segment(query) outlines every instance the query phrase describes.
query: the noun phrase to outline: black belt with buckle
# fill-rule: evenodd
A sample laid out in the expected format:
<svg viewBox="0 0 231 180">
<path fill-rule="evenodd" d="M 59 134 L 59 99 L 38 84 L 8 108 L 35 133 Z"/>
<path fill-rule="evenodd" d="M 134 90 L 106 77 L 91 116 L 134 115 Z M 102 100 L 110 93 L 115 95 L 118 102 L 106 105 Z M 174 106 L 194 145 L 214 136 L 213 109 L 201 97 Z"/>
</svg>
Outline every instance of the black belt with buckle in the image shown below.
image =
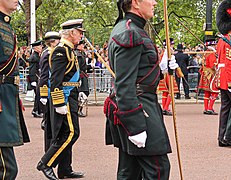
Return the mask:
<svg viewBox="0 0 231 180">
<path fill-rule="evenodd" d="M 137 87 L 137 94 L 142 93 L 149 93 L 156 94 L 157 87 L 151 86 L 151 85 L 137 84 L 136 89 Z"/>
<path fill-rule="evenodd" d="M 19 85 L 20 80 L 19 76 L 10 76 L 0 75 L 0 84 L 4 84 L 5 83 L 10 84 Z"/>
</svg>

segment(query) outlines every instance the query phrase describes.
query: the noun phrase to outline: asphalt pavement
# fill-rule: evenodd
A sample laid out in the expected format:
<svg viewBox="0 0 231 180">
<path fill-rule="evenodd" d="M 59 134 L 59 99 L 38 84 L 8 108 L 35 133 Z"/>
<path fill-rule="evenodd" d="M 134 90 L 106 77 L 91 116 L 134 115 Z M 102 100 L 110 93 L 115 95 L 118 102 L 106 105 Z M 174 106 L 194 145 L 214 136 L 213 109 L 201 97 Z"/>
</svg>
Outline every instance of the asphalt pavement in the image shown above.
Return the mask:
<svg viewBox="0 0 231 180">
<path fill-rule="evenodd" d="M 194 98 L 188 100 L 181 99 L 176 101 L 176 123 L 178 140 L 182 167 L 184 180 L 231 180 L 231 173 L 230 169 L 231 165 L 231 157 L 230 148 L 218 147 L 217 140 L 219 117 L 219 115 L 203 115 L 203 104 L 201 99 L 197 105 Z M 103 112 L 103 106 L 96 106 L 93 102 L 88 108 L 88 116 L 84 118 L 80 118 L 80 126 L 81 130 L 80 137 L 73 148 L 73 170 L 78 171 L 85 172 L 85 180 L 115 180 L 116 178 L 117 161 L 118 157 L 117 149 L 111 146 L 106 146 L 104 140 L 105 120 Z M 41 180 L 45 179 L 42 173 L 36 170 L 36 165 L 44 153 L 43 140 L 43 132 L 40 127 L 41 119 L 32 117 L 31 113 L 32 109 L 31 105 L 26 105 L 24 115 L 30 135 L 31 141 L 23 146 L 14 148 L 17 159 L 19 170 L 17 180 Z M 168 131 L 173 152 L 169 156 L 171 165 L 170 180 L 180 180 L 177 156 L 175 135 L 174 131 L 173 120 L 171 116 L 164 116 L 165 122 Z M 215 105 L 215 111 L 219 112 L 220 105 L 219 99 Z M 94 95 L 91 101 L 89 97 L 89 102 L 94 101 Z M 98 103 L 103 101 L 98 101 Z"/>
</svg>

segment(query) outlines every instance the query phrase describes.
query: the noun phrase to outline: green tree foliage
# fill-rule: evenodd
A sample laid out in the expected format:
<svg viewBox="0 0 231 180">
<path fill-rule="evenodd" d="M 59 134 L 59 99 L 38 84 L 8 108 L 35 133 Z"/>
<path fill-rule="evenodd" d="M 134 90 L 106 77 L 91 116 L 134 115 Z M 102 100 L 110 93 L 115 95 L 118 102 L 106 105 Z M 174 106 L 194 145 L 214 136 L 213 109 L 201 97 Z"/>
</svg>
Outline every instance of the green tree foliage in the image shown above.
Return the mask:
<svg viewBox="0 0 231 180">
<path fill-rule="evenodd" d="M 95 44 L 103 45 L 103 44 L 108 38 L 113 27 L 113 25 L 117 17 L 117 9 L 115 0 L 42 0 L 42 4 L 37 7 L 36 14 L 36 20 L 38 36 L 43 36 L 48 31 L 60 31 L 60 24 L 70 19 L 83 18 L 84 20 L 84 26 L 87 31 L 86 35 L 90 40 L 94 40 Z M 177 43 L 182 42 L 193 45 L 199 44 L 198 40 L 187 31 L 175 18 L 176 17 L 184 24 L 202 41 L 204 41 L 204 33 L 203 26 L 205 22 L 206 14 L 206 0 L 169 0 L 168 5 L 169 21 L 170 37 L 173 37 Z M 150 21 L 161 40 L 165 39 L 163 11 L 163 1 L 158 1 L 158 5 L 155 9 L 155 17 Z M 26 24 L 25 19 L 25 15 L 22 10 L 19 9 L 13 16 L 13 25 L 18 37 L 20 43 L 25 43 L 25 35 L 27 34 L 25 26 Z M 213 25 L 214 35 L 217 31 L 215 21 L 216 8 L 220 1 L 218 0 L 213 0 Z M 158 44 L 162 43 L 154 34 L 155 39 Z M 28 4 L 28 1 L 24 2 Z"/>
</svg>

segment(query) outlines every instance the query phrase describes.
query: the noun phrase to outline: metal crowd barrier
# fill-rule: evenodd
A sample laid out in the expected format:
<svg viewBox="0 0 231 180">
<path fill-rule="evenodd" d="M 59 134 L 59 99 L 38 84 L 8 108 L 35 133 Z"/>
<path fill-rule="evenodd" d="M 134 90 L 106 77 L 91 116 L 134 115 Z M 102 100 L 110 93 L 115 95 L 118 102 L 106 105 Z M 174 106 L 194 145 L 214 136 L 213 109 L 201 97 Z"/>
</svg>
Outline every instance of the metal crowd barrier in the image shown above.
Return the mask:
<svg viewBox="0 0 231 180">
<path fill-rule="evenodd" d="M 199 72 L 200 66 L 188 66 L 189 73 L 188 74 L 188 78 L 189 90 L 192 91 L 196 91 L 197 89 L 197 85 L 198 87 L 199 82 L 198 82 L 200 77 L 200 73 Z"/>
<path fill-rule="evenodd" d="M 99 67 L 95 67 L 94 72 L 95 73 L 88 73 L 89 77 L 88 80 L 90 93 L 93 93 L 96 89 L 96 92 L 107 92 L 109 93 L 111 88 L 112 82 L 112 77 L 110 73 L 107 69 L 100 69 Z M 19 89 L 21 93 L 26 93 L 27 91 L 27 79 L 28 71 L 29 73 L 28 67 L 24 69 L 23 67 L 19 67 L 20 75 L 20 84 Z M 188 76 L 189 91 L 194 91 L 197 89 L 198 79 L 198 73 L 189 73 Z"/>
<path fill-rule="evenodd" d="M 88 80 L 89 84 L 89 88 L 90 92 L 94 92 L 96 90 L 98 92 L 109 92 L 111 87 L 111 83 L 112 77 L 110 73 L 107 69 L 101 69 L 97 67 L 94 68 L 94 73 L 88 73 L 89 77 Z"/>
<path fill-rule="evenodd" d="M 19 66 L 19 72 L 20 80 L 19 89 L 20 93 L 26 93 L 27 91 L 27 76 L 29 72 L 29 71 L 28 67 L 24 69 L 23 67 Z"/>
<path fill-rule="evenodd" d="M 90 93 L 93 93 L 95 89 L 98 92 L 109 92 L 111 87 L 111 80 L 112 78 L 109 71 L 106 69 L 101 69 L 95 66 L 94 73 L 90 73 L 88 74 L 89 76 L 88 80 L 89 84 Z M 19 67 L 20 77 L 20 82 L 19 89 L 20 93 L 26 93 L 27 91 L 27 76 L 29 72 L 29 71 L 28 67 L 24 69 L 23 67 Z"/>
</svg>

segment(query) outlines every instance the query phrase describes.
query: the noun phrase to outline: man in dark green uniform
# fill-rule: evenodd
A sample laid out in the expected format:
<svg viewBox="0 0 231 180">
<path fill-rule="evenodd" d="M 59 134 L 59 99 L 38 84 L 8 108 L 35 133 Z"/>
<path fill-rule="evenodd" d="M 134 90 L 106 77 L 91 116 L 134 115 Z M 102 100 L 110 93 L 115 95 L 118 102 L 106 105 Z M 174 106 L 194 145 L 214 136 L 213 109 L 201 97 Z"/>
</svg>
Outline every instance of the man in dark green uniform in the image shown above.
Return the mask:
<svg viewBox="0 0 231 180">
<path fill-rule="evenodd" d="M 52 168 L 58 165 L 58 169 L 57 173 L 59 179 L 72 178 L 80 178 L 84 176 L 84 174 L 80 172 L 74 172 L 71 165 L 72 161 L 72 146 L 77 140 L 79 136 L 80 131 L 79 127 L 78 112 L 78 99 L 79 75 L 80 73 L 78 61 L 74 51 L 74 46 L 77 45 L 82 38 L 84 29 L 83 30 L 82 26 L 83 19 L 78 19 L 74 20 L 70 20 L 62 24 L 61 39 L 59 44 L 55 48 L 50 56 L 50 60 L 49 62 L 51 71 L 51 75 L 50 79 L 51 87 L 50 89 L 51 93 L 51 105 L 54 109 L 50 112 L 51 114 L 52 142 L 49 148 L 38 163 L 37 168 L 38 170 L 43 172 L 45 176 L 49 179 L 58 179 L 54 173 Z"/>
<path fill-rule="evenodd" d="M 108 53 L 111 67 L 115 73 L 114 86 L 114 92 L 115 96 L 111 95 L 105 102 L 105 113 L 107 117 L 106 130 L 106 144 L 112 144 L 119 149 L 119 161 L 117 175 L 118 180 L 130 179 L 133 180 L 142 180 L 140 179 L 151 180 L 158 179 L 165 180 L 169 179 L 170 165 L 167 154 L 171 152 L 171 149 L 166 129 L 164 124 L 162 110 L 158 102 L 156 91 L 160 78 L 160 70 L 159 65 L 158 52 L 156 47 L 144 29 L 145 24 L 147 20 L 153 17 L 153 10 L 155 5 L 157 5 L 156 1 L 150 0 L 130 0 L 132 1 L 119 0 L 117 4 L 119 11 L 119 17 L 109 39 L 109 46 Z M 122 11 L 126 13 L 124 19 Z M 163 69 L 167 69 L 167 62 Z M 118 103 L 116 108 L 115 101 Z"/>
<path fill-rule="evenodd" d="M 23 145 L 23 142 L 29 142 L 29 138 L 21 109 L 21 105 L 19 97 L 19 72 L 17 56 L 16 36 L 15 36 L 10 24 L 11 18 L 9 15 L 15 10 L 17 10 L 18 0 L 0 0 L 0 158 L 0 179 L 11 180 L 17 179 L 16 178 L 18 170 L 13 148 L 15 146 Z"/>
</svg>

